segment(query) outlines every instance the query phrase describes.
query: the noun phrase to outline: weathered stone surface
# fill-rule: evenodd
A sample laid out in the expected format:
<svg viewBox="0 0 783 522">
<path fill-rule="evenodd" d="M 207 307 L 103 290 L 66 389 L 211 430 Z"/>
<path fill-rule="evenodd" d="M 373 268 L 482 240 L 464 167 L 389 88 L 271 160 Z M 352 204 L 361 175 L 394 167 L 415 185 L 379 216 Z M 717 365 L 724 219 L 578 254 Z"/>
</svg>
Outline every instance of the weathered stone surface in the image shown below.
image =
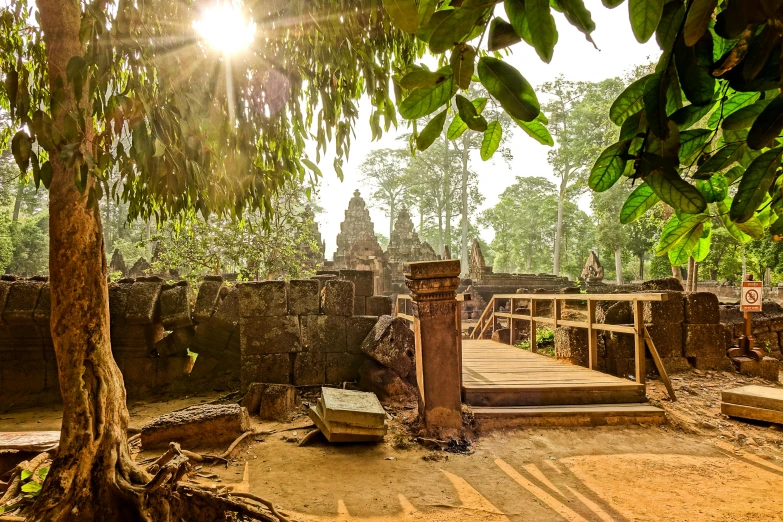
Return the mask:
<svg viewBox="0 0 783 522">
<path fill-rule="evenodd" d="M 374 296 L 374 275 L 372 270 L 354 270 L 344 269 L 339 271 L 339 277 L 340 279 L 354 283 L 355 290 L 354 295 L 357 296 Z"/>
<path fill-rule="evenodd" d="M 243 355 L 256 355 L 276 353 L 288 353 L 301 351 L 299 318 L 295 316 L 263 316 L 259 317 L 242 317 L 240 324 L 240 335 L 241 351 Z"/>
<path fill-rule="evenodd" d="M 124 323 L 128 297 L 133 283 L 113 283 L 109 285 L 109 302 L 110 320 L 112 324 Z"/>
<path fill-rule="evenodd" d="M 362 315 L 346 318 L 346 351 L 353 353 L 361 353 L 361 346 L 367 336 L 372 330 L 378 320 L 378 317 Z"/>
<path fill-rule="evenodd" d="M 34 320 L 33 315 L 36 308 L 43 284 L 38 282 L 28 281 L 17 281 L 11 286 L 2 315 L 3 322 L 10 325 L 34 325 Z"/>
<path fill-rule="evenodd" d="M 497 330 L 493 331 L 491 339 L 493 341 L 505 344 L 510 344 L 510 328 L 500 328 Z"/>
<path fill-rule="evenodd" d="M 42 393 L 46 388 L 46 374 L 43 367 L 44 363 L 43 359 L 36 361 L 30 359 L 26 352 L 10 360 L 0 363 L 0 390 L 4 390 L 15 393 Z"/>
<path fill-rule="evenodd" d="M 641 285 L 641 289 L 644 291 L 652 291 L 656 292 L 665 291 L 674 291 L 683 292 L 684 290 L 681 282 L 676 278 L 671 277 L 667 278 L 663 278 L 644 281 Z"/>
<path fill-rule="evenodd" d="M 627 334 L 621 334 L 613 332 L 605 332 L 603 336 L 606 349 L 606 357 L 609 359 L 613 359 L 634 358 L 635 354 L 635 347 L 633 335 Z"/>
<path fill-rule="evenodd" d="M 300 317 L 301 325 L 301 343 L 305 350 L 312 352 L 346 352 L 346 326 L 347 318 L 340 316 L 318 315 L 309 315 Z"/>
<path fill-rule="evenodd" d="M 661 358 L 674 357 L 681 357 L 683 354 L 683 326 L 678 324 L 648 324 L 646 328 Z"/>
<path fill-rule="evenodd" d="M 325 384 L 339 385 L 345 382 L 355 382 L 359 380 L 358 371 L 360 366 L 368 358 L 364 354 L 352 353 L 326 353 L 326 375 Z"/>
<path fill-rule="evenodd" d="M 709 292 L 693 292 L 684 295 L 685 315 L 685 322 L 701 324 L 716 324 L 720 322 L 720 314 L 719 303 L 717 295 Z"/>
<path fill-rule="evenodd" d="M 286 384 L 290 383 L 290 378 L 291 366 L 289 354 L 270 354 L 268 355 L 250 355 L 242 356 L 241 361 L 241 389 L 244 391 L 251 382 L 262 382 L 280 384 Z"/>
<path fill-rule="evenodd" d="M 148 394 L 154 391 L 156 387 L 157 358 L 145 357 L 130 357 L 126 358 L 121 358 L 117 360 L 124 378 L 125 387 L 129 396 L 138 396 Z"/>
<path fill-rule="evenodd" d="M 275 316 L 286 315 L 288 307 L 288 284 L 284 281 L 265 281 L 257 282 L 245 283 L 238 285 L 239 291 L 240 313 L 242 317 Z"/>
<path fill-rule="evenodd" d="M 685 357 L 679 356 L 673 356 L 661 359 L 668 374 L 685 372 L 691 369 L 691 366 L 689 362 Z"/>
<path fill-rule="evenodd" d="M 777 359 L 770 357 L 765 357 L 760 361 L 756 361 L 748 357 L 737 357 L 733 359 L 734 365 L 739 373 L 755 377 L 759 377 L 774 382 L 779 382 L 780 363 Z"/>
<path fill-rule="evenodd" d="M 193 326 L 188 326 L 181 328 L 177 328 L 155 344 L 155 350 L 160 357 L 167 357 L 185 354 L 188 349 L 192 346 L 196 333 L 196 328 Z"/>
<path fill-rule="evenodd" d="M 389 400 L 405 402 L 412 401 L 417 399 L 417 392 L 416 387 L 409 382 L 402 378 L 394 371 L 382 365 L 371 359 L 367 359 L 359 368 L 359 386 L 364 390 L 375 393 L 382 400 Z"/>
<path fill-rule="evenodd" d="M 668 300 L 664 301 L 656 301 L 644 302 L 643 307 L 643 318 L 645 323 L 662 324 L 675 324 L 684 322 L 685 317 L 684 312 L 684 300 L 682 292 L 667 291 L 668 296 Z"/>
<path fill-rule="evenodd" d="M 607 307 L 601 306 L 597 307 L 596 314 L 596 322 L 606 324 L 633 324 L 633 310 L 630 302 L 624 301 L 619 301 L 611 304 Z M 601 305 L 608 304 L 602 302 Z"/>
<path fill-rule="evenodd" d="M 320 286 L 317 280 L 309 279 L 311 280 L 291 280 L 289 283 L 289 313 L 292 315 L 307 315 L 318 314 L 320 311 Z"/>
<path fill-rule="evenodd" d="M 410 380 L 414 378 L 415 368 L 415 336 L 405 319 L 388 316 L 381 316 L 365 339 L 361 346 L 361 351 L 381 364 L 397 373 L 400 377 Z"/>
<path fill-rule="evenodd" d="M 581 366 L 588 366 L 589 362 L 588 333 L 586 329 L 570 327 L 558 327 L 555 331 L 555 351 L 557 359 L 568 361 L 569 363 Z"/>
<path fill-rule="evenodd" d="M 723 326 L 719 324 L 715 325 L 711 324 L 704 325 L 700 324 L 683 324 L 684 339 L 683 354 L 685 357 L 716 358 L 724 357 L 727 349 Z"/>
<path fill-rule="evenodd" d="M 136 325 L 150 324 L 157 321 L 159 315 L 160 297 L 162 286 L 162 282 L 141 282 L 137 280 L 131 287 L 128 295 L 125 316 L 127 324 Z"/>
<path fill-rule="evenodd" d="M 293 381 L 296 386 L 311 386 L 320 385 L 325 383 L 326 366 L 326 354 L 318 352 L 311 352 L 296 354 L 293 371 Z"/>
<path fill-rule="evenodd" d="M 198 293 L 193 312 L 193 318 L 198 322 L 206 322 L 211 318 L 219 303 L 220 292 L 223 287 L 223 283 L 222 279 L 205 279 L 199 287 Z"/>
<path fill-rule="evenodd" d="M 366 297 L 362 296 L 354 296 L 354 304 L 353 315 L 366 315 Z"/>
<path fill-rule="evenodd" d="M 323 289 L 321 292 L 321 312 L 328 315 L 339 316 L 352 316 L 354 307 L 354 285 L 351 281 L 331 280 L 324 283 Z"/>
<path fill-rule="evenodd" d="M 733 366 L 730 359 L 724 355 L 721 357 L 689 357 L 687 358 L 692 367 L 699 370 L 704 370 L 729 371 L 733 369 Z"/>
<path fill-rule="evenodd" d="M 391 296 L 372 296 L 366 298 L 365 314 L 371 316 L 392 315 L 393 313 L 393 302 Z"/>
<path fill-rule="evenodd" d="M 288 419 L 296 407 L 297 401 L 297 395 L 296 388 L 290 385 L 281 384 L 251 383 L 242 402 L 242 406 L 252 415 L 258 415 L 261 419 L 270 420 L 278 420 L 283 421 Z"/>
<path fill-rule="evenodd" d="M 111 331 L 112 351 L 116 357 L 147 357 L 155 351 L 155 346 L 164 336 L 164 330 L 160 324 L 146 325 L 142 325 L 112 324 L 110 331 Z"/>
<path fill-rule="evenodd" d="M 37 304 L 33 316 L 34 321 L 37 325 L 48 328 L 50 323 L 51 305 L 51 299 L 50 284 L 47 282 L 42 285 Z"/>
<path fill-rule="evenodd" d="M 186 375 L 190 367 L 190 357 L 185 355 L 174 356 L 155 359 L 156 370 L 155 375 L 155 389 L 158 391 L 165 390 L 167 386 Z"/>
<path fill-rule="evenodd" d="M 128 276 L 133 277 L 137 277 L 144 276 L 151 268 L 150 264 L 144 257 L 140 257 L 133 265 L 128 271 Z"/>
<path fill-rule="evenodd" d="M 244 432 L 250 430 L 250 422 L 248 412 L 245 408 L 235 404 L 226 404 L 222 405 L 204 405 L 194 406 L 162 416 L 143 427 L 141 433 L 142 446 L 146 450 L 154 448 L 166 447 L 170 442 L 177 442 L 186 447 L 203 446 L 207 444 L 221 445 L 227 442 L 231 442 Z"/>
<path fill-rule="evenodd" d="M 773 331 L 760 333 L 754 336 L 755 340 L 755 346 L 757 346 L 769 354 L 779 351 L 780 346 L 779 343 L 779 334 Z"/>
<path fill-rule="evenodd" d="M 190 293 L 189 286 L 185 280 L 174 285 L 166 285 L 162 287 L 160 298 L 160 305 L 161 309 L 160 318 L 161 322 L 165 328 L 170 330 L 191 325 L 192 323 L 190 313 Z"/>
</svg>

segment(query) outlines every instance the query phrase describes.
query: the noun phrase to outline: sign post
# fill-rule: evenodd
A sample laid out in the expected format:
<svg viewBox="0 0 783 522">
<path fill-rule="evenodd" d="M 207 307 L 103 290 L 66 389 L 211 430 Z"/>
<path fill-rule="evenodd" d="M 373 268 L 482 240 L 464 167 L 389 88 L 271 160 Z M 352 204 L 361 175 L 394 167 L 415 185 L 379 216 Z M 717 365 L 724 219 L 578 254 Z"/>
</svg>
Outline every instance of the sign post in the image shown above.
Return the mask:
<svg viewBox="0 0 783 522">
<path fill-rule="evenodd" d="M 739 340 L 740 344 L 739 348 L 734 348 L 730 349 L 728 354 L 730 357 L 739 355 L 750 357 L 758 361 L 762 359 L 764 355 L 763 351 L 755 346 L 755 340 L 752 334 L 752 313 L 762 311 L 763 283 L 760 281 L 754 281 L 752 275 L 748 275 L 742 283 L 741 293 L 740 308 L 744 315 L 744 333 Z"/>
</svg>

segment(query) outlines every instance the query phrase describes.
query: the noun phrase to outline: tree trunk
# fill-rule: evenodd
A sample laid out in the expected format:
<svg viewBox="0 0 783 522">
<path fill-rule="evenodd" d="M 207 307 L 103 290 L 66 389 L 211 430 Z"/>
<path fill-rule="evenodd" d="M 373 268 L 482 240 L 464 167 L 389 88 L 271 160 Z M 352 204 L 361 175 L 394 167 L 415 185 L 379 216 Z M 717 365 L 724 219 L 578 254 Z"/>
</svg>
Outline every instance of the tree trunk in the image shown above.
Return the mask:
<svg viewBox="0 0 783 522">
<path fill-rule="evenodd" d="M 12 222 L 15 223 L 17 222 L 19 218 L 21 205 L 23 194 L 24 187 L 23 183 L 19 180 L 18 184 L 13 211 Z"/>
<path fill-rule="evenodd" d="M 746 254 L 744 246 L 743 245 L 742 252 L 742 281 L 745 281 L 747 278 L 747 261 Z"/>
<path fill-rule="evenodd" d="M 442 210 L 439 210 L 438 217 L 438 255 L 443 256 L 444 245 L 443 222 L 443 217 Z"/>
<path fill-rule="evenodd" d="M 671 265 L 672 271 L 672 275 L 681 282 L 683 281 L 681 268 L 678 266 Z"/>
<path fill-rule="evenodd" d="M 560 276 L 560 256 L 562 236 L 564 205 L 565 194 L 570 173 L 570 168 L 568 164 L 566 164 L 560 186 L 558 204 L 556 234 L 554 248 L 553 275 Z"/>
<path fill-rule="evenodd" d="M 390 242 L 394 227 L 394 220 L 396 208 L 396 203 L 394 199 L 395 198 L 391 198 L 389 207 L 390 209 L 390 215 L 389 234 L 388 238 Z"/>
<path fill-rule="evenodd" d="M 622 247 L 620 247 L 615 249 L 615 260 L 616 280 L 616 284 L 620 285 L 624 284 L 623 276 L 622 269 L 623 271 L 622 260 Z"/>
<path fill-rule="evenodd" d="M 451 230 L 452 208 L 451 175 L 449 152 L 449 140 L 445 139 L 444 171 L 444 186 L 443 186 L 445 209 L 445 220 L 444 247 L 447 246 L 450 254 L 451 246 Z"/>
<path fill-rule="evenodd" d="M 698 289 L 699 271 L 699 267 L 700 263 L 698 262 L 694 262 L 694 272 L 692 286 L 692 291 L 697 293 Z"/>
<path fill-rule="evenodd" d="M 468 176 L 468 164 L 469 154 L 467 133 L 463 133 L 463 139 L 462 162 L 462 185 L 461 189 L 462 201 L 462 207 L 461 256 L 462 271 L 463 277 L 467 277 L 469 271 L 468 250 L 468 192 L 467 188 Z"/>
<path fill-rule="evenodd" d="M 138 469 L 130 458 L 126 432 L 129 419 L 122 376 L 112 354 L 110 343 L 107 268 L 99 209 L 86 207 L 87 197 L 79 192 L 74 183 L 75 168 L 66 169 L 58 154 L 50 154 L 53 176 L 50 188 L 50 251 L 51 331 L 57 362 L 61 394 L 63 399 L 63 418 L 59 448 L 29 520 L 48 521 L 139 520 L 142 512 L 148 517 L 165 520 L 167 514 L 143 503 L 142 495 L 133 493 L 123 485 L 146 483 L 150 476 Z M 64 75 L 69 58 L 84 54 L 79 39 L 81 14 L 79 0 L 37 0 L 46 47 L 50 85 L 53 91 L 56 79 L 68 86 Z M 76 109 L 71 88 L 67 86 L 62 109 L 54 120 L 56 126 L 63 129 L 63 115 Z M 89 106 L 83 99 L 86 134 L 84 140 L 89 143 L 93 135 Z M 93 186 L 96 180 L 90 176 L 87 187 Z"/>
<path fill-rule="evenodd" d="M 638 256 L 639 260 L 639 278 L 642 282 L 644 279 L 644 256 L 643 254 Z"/>
</svg>

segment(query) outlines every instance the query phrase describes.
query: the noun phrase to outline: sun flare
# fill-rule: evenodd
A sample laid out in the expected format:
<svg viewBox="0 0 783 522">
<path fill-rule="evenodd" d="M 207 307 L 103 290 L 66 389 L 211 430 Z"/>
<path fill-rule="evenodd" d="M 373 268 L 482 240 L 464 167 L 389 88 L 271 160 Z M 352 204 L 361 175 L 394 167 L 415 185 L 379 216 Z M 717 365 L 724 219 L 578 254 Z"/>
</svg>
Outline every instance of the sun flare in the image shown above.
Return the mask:
<svg viewBox="0 0 783 522">
<path fill-rule="evenodd" d="M 241 8 L 241 4 L 237 2 L 226 1 L 218 3 L 206 8 L 202 12 L 201 18 L 193 23 L 193 27 L 208 46 L 227 55 L 235 54 L 247 49 L 254 39 L 256 30 L 256 24 L 247 18 Z"/>
</svg>

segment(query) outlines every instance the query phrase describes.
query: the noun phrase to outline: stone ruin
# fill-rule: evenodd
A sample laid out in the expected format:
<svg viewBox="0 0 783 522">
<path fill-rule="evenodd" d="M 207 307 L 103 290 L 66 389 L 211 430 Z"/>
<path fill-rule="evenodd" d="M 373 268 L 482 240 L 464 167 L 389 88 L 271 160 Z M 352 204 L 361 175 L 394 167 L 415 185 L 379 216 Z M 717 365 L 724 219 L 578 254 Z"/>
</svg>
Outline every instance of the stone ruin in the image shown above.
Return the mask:
<svg viewBox="0 0 783 522">
<path fill-rule="evenodd" d="M 604 269 L 599 260 L 597 253 L 593 250 L 591 250 L 585 265 L 581 274 L 581 279 L 589 283 L 602 282 L 604 277 Z"/>
<path fill-rule="evenodd" d="M 407 293 L 404 280 L 403 269 L 404 263 L 419 261 L 435 261 L 437 257 L 432 247 L 426 242 L 422 242 L 416 232 L 408 208 L 403 208 L 397 216 L 387 250 L 387 261 L 390 271 L 391 283 L 391 291 L 395 293 Z"/>
</svg>

